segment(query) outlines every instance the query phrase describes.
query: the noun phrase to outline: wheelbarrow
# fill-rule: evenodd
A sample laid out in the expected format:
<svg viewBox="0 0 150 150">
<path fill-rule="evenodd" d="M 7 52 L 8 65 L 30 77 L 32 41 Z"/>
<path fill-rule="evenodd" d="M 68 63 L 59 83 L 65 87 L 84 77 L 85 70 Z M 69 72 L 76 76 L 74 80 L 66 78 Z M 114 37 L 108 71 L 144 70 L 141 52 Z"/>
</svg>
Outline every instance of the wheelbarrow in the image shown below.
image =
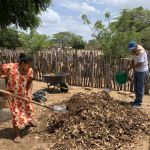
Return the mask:
<svg viewBox="0 0 150 150">
<path fill-rule="evenodd" d="M 47 84 L 48 88 L 48 90 L 50 86 L 54 86 L 55 89 L 55 87 L 60 88 L 61 91 L 64 92 L 68 92 L 69 88 L 68 84 L 66 82 L 66 78 L 69 74 L 70 73 L 61 72 L 57 72 L 59 73 L 54 73 L 46 74 L 42 76 Z"/>
</svg>

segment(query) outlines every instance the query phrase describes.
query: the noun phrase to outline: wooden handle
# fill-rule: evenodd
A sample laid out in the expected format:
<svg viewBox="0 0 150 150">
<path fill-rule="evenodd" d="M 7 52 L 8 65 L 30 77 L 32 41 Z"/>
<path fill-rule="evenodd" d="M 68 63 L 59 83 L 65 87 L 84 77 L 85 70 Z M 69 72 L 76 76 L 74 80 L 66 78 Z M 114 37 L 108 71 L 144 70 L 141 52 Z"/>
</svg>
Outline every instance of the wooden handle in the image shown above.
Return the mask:
<svg viewBox="0 0 150 150">
<path fill-rule="evenodd" d="M 53 110 L 54 109 L 45 105 L 43 105 L 37 102 L 33 101 L 31 101 L 28 99 L 20 96 L 7 91 L 0 89 L 0 93 L 1 93 L 11 96 L 16 97 L 27 102 L 33 103 L 40 106 Z"/>
</svg>

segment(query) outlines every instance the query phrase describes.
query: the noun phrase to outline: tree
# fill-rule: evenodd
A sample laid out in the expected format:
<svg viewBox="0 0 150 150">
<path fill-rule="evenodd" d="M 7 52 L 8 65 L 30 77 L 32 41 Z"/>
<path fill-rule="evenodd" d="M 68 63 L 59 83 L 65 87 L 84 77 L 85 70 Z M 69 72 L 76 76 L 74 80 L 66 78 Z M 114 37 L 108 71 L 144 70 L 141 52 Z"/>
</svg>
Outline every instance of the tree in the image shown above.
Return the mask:
<svg viewBox="0 0 150 150">
<path fill-rule="evenodd" d="M 46 8 L 48 8 L 52 1 L 50 0 L 1 0 L 0 3 L 0 28 L 2 29 L 7 27 L 13 24 L 16 26 L 26 30 L 27 28 L 31 28 L 36 27 L 39 25 L 39 19 L 38 14 L 42 13 L 40 12 L 46 10 Z"/>
<path fill-rule="evenodd" d="M 107 12 L 105 14 L 105 19 L 108 23 L 108 26 L 105 26 L 103 22 L 100 20 L 98 20 L 95 22 L 93 27 L 89 27 L 91 28 L 92 32 L 92 36 L 97 39 L 95 40 L 99 42 L 95 42 L 99 45 L 97 47 L 103 51 L 104 53 L 104 55 L 110 55 L 111 47 L 112 39 L 112 35 L 111 31 L 109 27 L 110 20 L 109 20 L 111 15 L 109 14 L 111 13 Z M 86 15 L 83 15 L 82 18 L 84 22 L 84 24 L 88 24 L 90 26 L 91 22 L 88 19 Z"/>
<path fill-rule="evenodd" d="M 101 46 L 98 40 L 96 39 L 92 39 L 91 41 L 90 39 L 86 45 L 86 48 L 89 49 L 100 49 L 101 47 Z"/>
<path fill-rule="evenodd" d="M 150 41 L 149 43 L 150 35 L 150 27 L 146 27 L 148 28 L 144 28 L 141 32 L 142 39 L 142 43 L 145 49 L 146 47 L 147 51 L 148 49 L 150 54 Z"/>
<path fill-rule="evenodd" d="M 105 15 L 105 20 L 109 22 L 107 23 L 110 24 L 110 20 L 111 16 L 110 12 L 105 12 L 104 17 Z"/>
<path fill-rule="evenodd" d="M 77 36 L 73 37 L 73 38 L 70 43 L 71 43 L 71 47 L 75 49 L 85 49 L 86 42 L 83 40 L 81 36 Z"/>
<path fill-rule="evenodd" d="M 36 53 L 38 51 L 43 50 L 41 49 L 47 48 L 53 44 L 52 41 L 50 41 L 49 37 L 45 35 L 42 35 L 38 33 L 34 30 L 31 30 L 30 34 L 27 34 L 23 32 L 20 33 L 20 40 L 22 41 L 24 49 L 32 53 Z"/>
<path fill-rule="evenodd" d="M 9 29 L 1 30 L 0 33 L 0 47 L 6 48 L 9 49 L 14 49 L 14 51 L 16 47 L 20 47 L 22 44 L 19 38 L 19 36 L 18 31 L 13 28 L 7 28 Z"/>
<path fill-rule="evenodd" d="M 88 19 L 86 15 L 82 15 L 83 22 L 87 24 L 93 32 L 93 37 L 95 37 L 99 42 L 103 51 L 104 55 L 114 57 L 124 57 L 128 55 L 127 45 L 130 40 L 135 40 L 139 43 L 144 43 L 142 44 L 148 47 L 149 47 L 149 43 L 150 31 L 149 24 L 150 26 L 150 12 L 149 10 L 145 10 L 141 7 L 130 10 L 124 9 L 121 13 L 121 14 L 118 18 L 117 17 L 115 22 L 110 22 L 110 18 L 111 16 L 109 12 L 105 12 L 105 21 L 107 21 L 108 25 L 106 26 L 101 20 L 97 20 L 92 28 L 91 27 L 90 25 L 92 24 Z"/>
<path fill-rule="evenodd" d="M 120 32 L 120 34 L 124 34 L 129 33 L 127 34 L 131 37 L 127 39 L 133 39 L 140 43 L 142 43 L 145 48 L 150 49 L 149 39 L 150 35 L 150 10 L 144 9 L 141 7 L 140 7 L 130 10 L 126 10 L 128 9 L 123 10 L 120 17 L 118 17 L 116 22 L 111 23 L 111 28 L 113 32 Z M 131 36 L 132 34 L 132 38 Z"/>
<path fill-rule="evenodd" d="M 77 49 L 82 48 L 86 47 L 85 46 L 85 43 L 82 37 L 73 33 L 69 32 L 58 32 L 60 33 L 53 34 L 53 36 L 52 41 L 53 41 L 57 44 L 61 45 L 62 48 L 66 47 L 66 46 L 74 48 L 79 48 Z"/>
<path fill-rule="evenodd" d="M 114 34 L 113 35 L 111 39 L 112 40 L 111 42 L 111 46 L 110 44 L 111 49 L 110 51 L 111 55 L 117 59 L 119 57 L 124 57 L 128 56 L 129 52 L 128 54 L 128 45 L 129 41 L 133 40 L 131 39 L 136 39 L 136 41 L 140 43 L 141 39 L 141 37 L 140 33 L 134 32 L 136 31 L 133 31 L 129 32 L 117 32 Z"/>
<path fill-rule="evenodd" d="M 130 31 L 134 30 L 133 29 L 137 32 L 141 32 L 144 28 L 146 28 L 150 26 L 150 10 L 144 9 L 142 8 L 144 7 L 139 7 L 131 10 L 125 9 L 121 12 L 121 16 L 117 18 L 116 25 L 116 29 L 121 32 Z"/>
<path fill-rule="evenodd" d="M 58 32 L 60 33 L 53 34 L 52 40 L 57 44 L 61 45 L 63 49 L 65 46 L 70 46 L 69 42 L 70 42 L 75 35 L 73 34 L 75 33 L 67 32 Z"/>
</svg>

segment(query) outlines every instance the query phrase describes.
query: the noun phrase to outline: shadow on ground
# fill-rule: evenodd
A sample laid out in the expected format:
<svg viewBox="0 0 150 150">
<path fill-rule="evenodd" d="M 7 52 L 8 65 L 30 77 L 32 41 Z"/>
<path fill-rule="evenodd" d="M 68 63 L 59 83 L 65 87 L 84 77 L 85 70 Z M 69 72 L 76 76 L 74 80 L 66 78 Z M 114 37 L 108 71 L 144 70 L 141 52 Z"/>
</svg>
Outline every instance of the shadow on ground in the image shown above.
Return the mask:
<svg viewBox="0 0 150 150">
<path fill-rule="evenodd" d="M 5 129 L 1 129 L 0 132 L 0 139 L 13 139 L 13 129 L 11 128 L 7 128 Z"/>
</svg>

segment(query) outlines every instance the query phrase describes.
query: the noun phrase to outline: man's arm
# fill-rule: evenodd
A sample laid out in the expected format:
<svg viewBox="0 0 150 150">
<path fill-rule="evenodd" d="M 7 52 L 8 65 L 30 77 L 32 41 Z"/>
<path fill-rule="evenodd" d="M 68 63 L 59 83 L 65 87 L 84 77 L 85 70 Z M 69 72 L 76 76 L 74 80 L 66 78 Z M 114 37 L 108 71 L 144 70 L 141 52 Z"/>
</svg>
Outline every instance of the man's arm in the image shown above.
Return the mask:
<svg viewBox="0 0 150 150">
<path fill-rule="evenodd" d="M 141 67 L 142 65 L 143 67 L 143 62 L 139 62 L 141 63 L 137 63 L 136 65 L 132 65 L 127 69 L 129 70 Z"/>
<path fill-rule="evenodd" d="M 134 65 L 134 61 L 133 58 L 130 66 L 128 69 L 128 70 L 138 68 L 143 66 L 145 61 L 145 56 L 143 52 L 142 55 L 141 53 L 137 59 L 137 63 L 135 64 Z"/>
<path fill-rule="evenodd" d="M 131 70 L 134 65 L 134 60 L 132 59 L 130 64 L 127 68 L 127 70 Z"/>
</svg>

